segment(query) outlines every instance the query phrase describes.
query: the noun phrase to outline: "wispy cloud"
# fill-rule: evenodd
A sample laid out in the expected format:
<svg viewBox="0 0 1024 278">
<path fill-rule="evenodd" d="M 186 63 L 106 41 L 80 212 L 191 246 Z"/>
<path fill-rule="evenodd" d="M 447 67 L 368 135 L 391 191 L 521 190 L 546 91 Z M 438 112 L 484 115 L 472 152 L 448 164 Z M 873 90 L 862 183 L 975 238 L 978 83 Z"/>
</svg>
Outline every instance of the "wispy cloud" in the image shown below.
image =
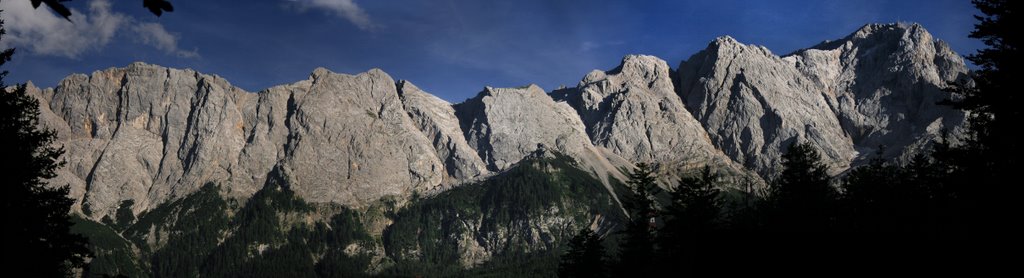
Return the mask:
<svg viewBox="0 0 1024 278">
<path fill-rule="evenodd" d="M 152 46 L 167 53 L 176 55 L 185 58 L 198 58 L 199 56 L 196 50 L 190 51 L 179 49 L 178 44 L 178 35 L 168 32 L 161 24 L 155 23 L 142 23 L 132 27 L 132 31 L 137 34 L 137 38 L 144 44 Z"/>
<path fill-rule="evenodd" d="M 104 0 L 97 0 L 89 2 L 89 12 L 85 13 L 75 10 L 70 18 L 73 23 L 55 15 L 44 6 L 38 9 L 33 8 L 29 1 L 4 1 L 0 2 L 8 35 L 0 47 L 28 47 L 32 52 L 43 55 L 62 56 L 74 58 L 89 50 L 97 50 L 108 44 L 122 25 L 128 20 L 124 15 L 111 12 L 110 3 Z"/>
<path fill-rule="evenodd" d="M 380 26 L 372 21 L 370 17 L 360 6 L 356 4 L 354 0 L 289 0 L 292 2 L 298 3 L 302 9 L 319 9 L 324 10 L 347 20 L 360 29 L 366 31 L 372 31 Z"/>
<path fill-rule="evenodd" d="M 0 48 L 17 47 L 27 48 L 31 52 L 38 55 L 57 56 L 76 58 L 87 52 L 100 50 L 107 46 L 119 32 L 126 31 L 139 38 L 141 43 L 153 46 L 158 49 L 182 57 L 199 57 L 194 51 L 184 51 L 179 49 L 177 36 L 170 33 L 159 23 L 141 22 L 127 15 L 111 11 L 111 3 L 107 0 L 91 0 L 88 5 L 88 12 L 73 10 L 69 22 L 54 14 L 44 6 L 37 9 L 32 7 L 29 1 L 0 1 L 0 5 L 8 34 L 0 45 Z"/>
</svg>

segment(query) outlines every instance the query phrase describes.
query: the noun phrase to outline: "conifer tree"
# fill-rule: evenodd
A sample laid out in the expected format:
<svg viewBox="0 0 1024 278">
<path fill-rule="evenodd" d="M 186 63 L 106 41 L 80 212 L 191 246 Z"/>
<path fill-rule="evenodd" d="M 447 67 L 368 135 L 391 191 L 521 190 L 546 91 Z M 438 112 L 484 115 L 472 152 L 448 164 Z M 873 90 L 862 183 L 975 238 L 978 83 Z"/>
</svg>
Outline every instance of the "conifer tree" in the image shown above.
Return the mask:
<svg viewBox="0 0 1024 278">
<path fill-rule="evenodd" d="M 659 230 L 658 237 L 659 252 L 665 266 L 671 268 L 675 268 L 692 266 L 696 254 L 708 240 L 710 236 L 718 227 L 718 220 L 721 210 L 720 190 L 716 186 L 717 177 L 712 171 L 710 167 L 705 166 L 698 175 L 685 177 L 680 180 L 677 187 L 671 194 L 671 201 L 662 214 L 665 218 L 665 225 Z"/>
<path fill-rule="evenodd" d="M 0 189 L 3 218 L 7 224 L 4 228 L 3 245 L 9 256 L 3 260 L 4 271 L 37 277 L 51 277 L 70 276 L 72 269 L 84 266 L 84 260 L 89 254 L 85 238 L 70 232 L 71 223 L 69 213 L 73 200 L 68 197 L 68 186 L 50 186 L 47 181 L 57 176 L 55 172 L 63 163 L 59 157 L 64 153 L 63 148 L 55 147 L 56 132 L 39 128 L 39 101 L 26 93 L 26 86 L 22 84 L 7 88 L 2 79 L 9 73 L 3 70 L 0 74 L 0 175 L 3 179 Z M 14 48 L 0 52 L 0 66 L 9 61 L 14 53 Z M 4 36 L 3 21 L 0 21 L 0 41 Z"/>
<path fill-rule="evenodd" d="M 1019 77 L 1021 54 L 1016 7 L 1020 5 L 1020 1 L 1000 0 L 973 0 L 973 4 L 982 14 L 974 16 L 978 20 L 969 37 L 981 40 L 987 46 L 966 57 L 980 68 L 971 73 L 971 82 L 956 82 L 949 90 L 958 96 L 946 103 L 968 112 L 970 133 L 964 144 L 936 150 L 936 163 L 948 167 L 950 177 L 945 188 L 958 198 L 946 207 L 954 214 L 963 213 L 969 223 L 953 224 L 957 229 L 993 232 L 1005 232 L 1007 236 L 1013 236 L 1020 228 L 1006 220 L 1015 216 L 1009 212 L 1015 211 L 1013 198 L 1020 189 L 1015 183 L 1005 181 L 1015 179 L 1024 153 L 1017 132 L 1024 121 L 1021 96 L 1014 85 Z M 952 215 L 953 223 L 958 216 Z M 989 192 L 1002 192 L 995 195 Z"/>
<path fill-rule="evenodd" d="M 559 277 L 602 277 L 606 276 L 605 258 L 605 250 L 602 244 L 603 240 L 595 233 L 589 229 L 580 229 L 580 232 L 569 241 L 569 250 L 561 258 L 558 271 Z"/>
<path fill-rule="evenodd" d="M 629 213 L 630 217 L 625 229 L 619 252 L 619 260 L 616 275 L 623 277 L 638 275 L 643 276 L 651 274 L 652 260 L 654 253 L 654 221 L 656 214 L 651 192 L 656 187 L 655 178 L 652 167 L 645 163 L 639 163 L 636 169 L 629 174 L 627 184 L 633 192 L 624 204 Z"/>
<path fill-rule="evenodd" d="M 780 176 L 771 186 L 770 190 L 773 209 L 771 224 L 774 230 L 786 232 L 823 232 L 829 229 L 833 218 L 837 193 L 830 183 L 832 179 L 827 172 L 827 168 L 821 161 L 820 153 L 809 143 L 802 143 L 798 144 L 794 142 L 789 147 L 787 152 L 783 156 L 783 170 Z"/>
</svg>

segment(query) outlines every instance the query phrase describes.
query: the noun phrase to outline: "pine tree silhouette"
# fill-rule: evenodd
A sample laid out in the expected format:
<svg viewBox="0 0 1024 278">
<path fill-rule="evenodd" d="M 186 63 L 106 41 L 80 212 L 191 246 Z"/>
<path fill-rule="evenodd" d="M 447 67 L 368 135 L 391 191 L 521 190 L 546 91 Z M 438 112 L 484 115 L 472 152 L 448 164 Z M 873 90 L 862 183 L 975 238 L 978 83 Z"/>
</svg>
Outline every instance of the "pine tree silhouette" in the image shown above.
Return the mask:
<svg viewBox="0 0 1024 278">
<path fill-rule="evenodd" d="M 70 276 L 72 269 L 82 267 L 85 259 L 89 254 L 85 238 L 70 232 L 69 210 L 74 201 L 68 197 L 68 186 L 57 187 L 49 186 L 47 180 L 56 177 L 55 170 L 64 163 L 59 159 L 64 150 L 53 145 L 56 135 L 53 130 L 41 130 L 38 126 L 39 102 L 27 94 L 25 85 L 17 85 L 9 92 L 2 80 L 9 73 L 3 70 L 0 74 L 0 159 L 0 176 L 3 180 L 0 186 L 3 218 L 5 222 L 3 241 L 8 254 L 3 261 L 3 269 L 7 272 L 39 277 L 51 277 Z M 14 53 L 14 48 L 0 52 L 0 66 L 9 61 Z M 3 21 L 0 21 L 0 41 L 4 34 Z"/>
<path fill-rule="evenodd" d="M 682 270 L 692 269 L 695 265 L 698 255 L 704 247 L 714 240 L 710 239 L 718 229 L 721 208 L 720 191 L 716 186 L 717 177 L 707 165 L 697 176 L 682 177 L 677 187 L 671 194 L 671 203 L 667 206 L 662 214 L 665 218 L 665 225 L 659 230 L 658 235 L 659 256 L 665 269 Z"/>
<path fill-rule="evenodd" d="M 783 155 L 783 170 L 779 178 L 772 184 L 770 197 L 773 208 L 771 228 L 776 231 L 787 232 L 826 232 L 829 228 L 834 214 L 837 192 L 830 186 L 831 178 L 827 171 L 827 167 L 821 162 L 821 158 L 817 150 L 808 143 L 798 144 L 794 142 L 788 147 L 788 152 Z"/>
<path fill-rule="evenodd" d="M 655 188 L 655 178 L 652 167 L 645 163 L 639 163 L 634 171 L 630 172 L 627 183 L 633 192 L 624 204 L 630 215 L 630 218 L 623 233 L 623 238 L 620 244 L 618 263 L 614 273 L 620 277 L 627 277 L 639 275 L 641 277 L 649 275 L 653 273 L 652 259 L 654 255 L 654 221 L 656 214 L 651 194 L 651 190 Z"/>
<path fill-rule="evenodd" d="M 948 208 L 953 214 L 963 213 L 964 224 L 952 224 L 957 230 L 972 231 L 995 232 L 1012 237 L 1019 233 L 1019 226 L 1005 220 L 1015 217 L 1011 211 L 1016 211 L 1014 198 L 1020 190 L 1015 183 L 1005 181 L 1014 179 L 1024 156 L 1017 132 L 1024 121 L 1021 106 L 1021 95 L 1014 84 L 1018 83 L 1021 55 L 1017 11 L 1020 1 L 998 0 L 973 0 L 973 4 L 983 14 L 975 17 L 978 21 L 969 37 L 981 40 L 987 46 L 966 57 L 980 68 L 970 75 L 971 82 L 963 81 L 952 84 L 949 90 L 958 96 L 944 103 L 969 112 L 970 137 L 963 144 L 936 150 L 936 163 L 948 170 L 950 175 L 945 188 L 958 197 Z M 953 216 L 952 222 L 956 222 L 957 216 Z"/>
<path fill-rule="evenodd" d="M 580 229 L 579 233 L 570 240 L 568 245 L 569 249 L 561 258 L 558 273 L 558 277 L 605 277 L 607 273 L 605 263 L 605 250 L 602 244 L 603 240 L 595 233 L 589 229 Z"/>
</svg>

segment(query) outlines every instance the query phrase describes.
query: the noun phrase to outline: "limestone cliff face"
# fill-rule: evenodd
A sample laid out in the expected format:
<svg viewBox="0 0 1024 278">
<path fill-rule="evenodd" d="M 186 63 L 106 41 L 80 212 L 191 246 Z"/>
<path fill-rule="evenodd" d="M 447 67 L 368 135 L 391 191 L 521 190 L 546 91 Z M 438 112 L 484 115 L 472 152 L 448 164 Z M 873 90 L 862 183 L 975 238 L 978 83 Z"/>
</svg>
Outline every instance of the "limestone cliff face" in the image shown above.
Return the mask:
<svg viewBox="0 0 1024 278">
<path fill-rule="evenodd" d="M 806 140 L 811 142 L 822 151 L 823 157 L 832 169 L 845 169 L 856 155 L 850 139 L 842 129 L 821 91 L 814 87 L 812 82 L 797 69 L 763 47 L 742 45 L 730 37 L 721 37 L 712 42 L 707 49 L 693 56 L 679 67 L 681 94 L 694 116 L 701 121 L 717 146 L 739 163 L 763 173 L 771 172 L 778 163 L 788 144 L 795 140 Z"/>
<path fill-rule="evenodd" d="M 429 141 L 405 112 L 393 79 L 384 72 L 376 69 L 357 75 L 334 74 L 322 68 L 315 71 L 309 80 L 292 85 L 306 88 L 291 92 L 287 107 L 290 112 L 285 123 L 289 130 L 288 137 L 283 143 L 283 155 L 278 163 L 299 196 L 313 202 L 334 202 L 348 205 L 361 206 L 388 195 L 407 196 L 415 191 L 426 191 L 441 184 L 445 166 L 438 158 Z"/>
<path fill-rule="evenodd" d="M 43 125 L 56 128 L 66 151 L 67 165 L 60 170 L 57 182 L 71 185 L 71 196 L 83 201 L 87 209 L 102 215 L 109 214 L 122 200 L 135 199 L 134 211 L 138 212 L 174 197 L 189 193 L 199 188 L 205 180 L 229 180 L 238 164 L 238 154 L 245 144 L 245 125 L 241 110 L 254 96 L 232 86 L 221 78 L 188 70 L 171 69 L 137 63 L 126 67 L 95 72 L 91 75 L 76 74 L 68 77 L 55 89 L 47 89 L 40 92 Z M 253 191 L 252 186 L 232 188 L 238 191 Z"/>
<path fill-rule="evenodd" d="M 823 90 L 840 123 L 859 151 L 858 162 L 875 153 L 879 145 L 885 145 L 886 156 L 904 161 L 919 152 L 942 133 L 942 129 L 948 129 L 954 137 L 962 133 L 964 114 L 948 107 L 934 104 L 951 96 L 942 90 L 949 82 L 964 78 L 967 70 L 962 57 L 951 50 L 945 42 L 934 38 L 919 24 L 869 24 L 841 40 L 823 43 L 787 56 L 786 60 L 791 62 Z"/>
<path fill-rule="evenodd" d="M 517 88 L 497 88 L 487 87 L 475 97 L 457 105 L 455 109 L 467 141 L 475 149 L 491 171 L 502 171 L 539 149 L 551 149 L 575 159 L 581 168 L 590 171 L 607 185 L 610 178 L 622 178 L 621 174 L 609 160 L 608 155 L 594 146 L 587 134 L 585 126 L 574 109 L 564 102 L 556 101 L 536 84 Z"/>
<path fill-rule="evenodd" d="M 456 111 L 468 142 L 475 147 L 490 169 L 497 171 L 505 169 L 542 146 L 554 148 L 570 156 L 580 156 L 592 147 L 586 134 L 582 123 L 571 108 L 563 103 L 557 103 L 538 86 L 531 85 L 526 87 L 516 88 L 496 88 L 488 87 L 476 97 L 459 104 Z"/>
<path fill-rule="evenodd" d="M 706 164 L 734 175 L 756 178 L 750 170 L 769 177 L 778 167 L 781 155 L 792 141 L 806 141 L 816 145 L 835 174 L 872 156 L 879 145 L 886 145 L 885 157 L 903 159 L 919 152 L 945 128 L 955 136 L 962 130 L 964 113 L 934 103 L 949 96 L 940 89 L 968 71 L 960 57 L 917 24 L 867 25 L 848 37 L 779 57 L 764 47 L 744 45 L 729 37 L 718 38 L 673 71 L 666 62 L 653 56 L 629 55 L 614 70 L 589 72 L 576 87 L 547 92 L 535 85 L 516 88 L 486 88 L 475 97 L 454 105 L 424 92 L 408 81 L 396 82 L 380 69 L 349 76 L 317 68 L 308 79 L 252 93 L 239 89 L 218 76 L 140 63 L 67 77 L 54 89 L 29 88 L 29 93 L 41 100 L 41 124 L 57 130 L 67 163 L 53 183 L 71 185 L 71 196 L 80 201 L 76 207 L 97 219 L 112 214 L 123 200 L 133 200 L 135 214 L 196 191 L 207 182 L 220 183 L 230 196 L 246 198 L 260 189 L 270 176 L 287 178 L 292 190 L 307 201 L 336 203 L 357 208 L 387 196 L 405 198 L 418 193 L 433 194 L 458 185 L 495 176 L 540 149 L 557 151 L 602 182 L 610 193 L 612 179 L 624 179 L 619 169 L 640 162 L 654 162 L 668 177 Z"/>
<path fill-rule="evenodd" d="M 72 195 L 95 217 L 111 214 L 122 200 L 135 200 L 133 210 L 138 213 L 168 200 L 193 192 L 206 182 L 220 182 L 232 195 L 245 197 L 260 189 L 270 172 L 288 176 L 293 189 L 303 198 L 315 202 L 333 202 L 357 207 L 388 195 L 406 196 L 418 191 L 428 191 L 443 183 L 445 167 L 427 138 L 406 113 L 393 80 L 379 69 L 356 75 L 335 74 L 318 68 L 308 80 L 275 87 L 256 93 L 249 93 L 232 86 L 220 77 L 137 63 L 126 67 L 95 72 L 91 76 L 71 75 L 55 89 L 32 89 L 43 102 L 43 124 L 59 131 L 61 143 L 66 147 L 68 165 L 61 169 L 57 182 L 72 185 Z"/>
<path fill-rule="evenodd" d="M 491 173 L 487 168 L 487 164 L 477 155 L 476 150 L 469 146 L 460 127 L 459 119 L 456 117 L 454 108 L 450 103 L 421 90 L 410 82 L 401 80 L 398 84 L 398 90 L 404 105 L 405 110 L 413 120 L 416 125 L 432 143 L 437 155 L 444 163 L 447 176 L 447 184 L 456 184 L 485 177 Z"/>
<path fill-rule="evenodd" d="M 618 67 L 609 71 L 593 71 L 586 75 L 576 88 L 556 91 L 555 96 L 568 102 L 577 110 L 585 125 L 593 144 L 634 163 L 639 162 L 654 163 L 664 172 L 672 174 L 709 164 L 720 170 L 743 172 L 743 168 L 734 163 L 715 146 L 702 126 L 686 108 L 675 90 L 671 76 L 672 72 L 667 63 L 657 57 L 642 55 L 629 55 L 624 58 Z"/>
<path fill-rule="evenodd" d="M 744 45 L 729 37 L 718 38 L 705 49 L 680 64 L 678 75 L 680 94 L 688 108 L 705 127 L 713 142 L 733 159 L 766 175 L 777 169 L 781 154 L 792 141 L 809 141 L 818 148 L 835 174 L 872 156 L 881 144 L 887 147 L 886 157 L 905 158 L 920 151 L 945 128 L 956 131 L 963 123 L 963 113 L 934 103 L 949 96 L 940 89 L 966 72 L 963 61 L 942 42 L 935 39 L 917 24 L 866 25 L 845 39 L 825 43 L 781 57 L 760 46 Z"/>
</svg>

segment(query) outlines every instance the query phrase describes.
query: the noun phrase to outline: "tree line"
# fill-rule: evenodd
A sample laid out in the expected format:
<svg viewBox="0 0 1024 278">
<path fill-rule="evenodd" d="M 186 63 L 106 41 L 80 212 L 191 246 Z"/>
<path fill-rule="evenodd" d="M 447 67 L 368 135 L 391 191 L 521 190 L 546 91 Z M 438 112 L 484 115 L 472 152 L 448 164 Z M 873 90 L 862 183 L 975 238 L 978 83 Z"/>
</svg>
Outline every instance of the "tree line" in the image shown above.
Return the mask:
<svg viewBox="0 0 1024 278">
<path fill-rule="evenodd" d="M 948 85 L 952 97 L 936 105 L 948 105 L 966 112 L 968 131 L 964 139 L 955 144 L 945 136 L 933 144 L 932 149 L 903 165 L 897 165 L 878 157 L 833 181 L 814 146 L 806 144 L 792 144 L 783 158 L 782 171 L 762 192 L 743 192 L 739 202 L 722 197 L 724 184 L 707 167 L 700 174 L 681 179 L 664 206 L 655 207 L 653 174 L 648 165 L 639 165 L 629 176 L 629 184 L 633 191 L 626 204 L 631 218 L 615 244 L 603 243 L 606 237 L 584 229 L 573 238 L 559 265 L 559 277 L 647 276 L 657 273 L 705 272 L 716 266 L 803 267 L 825 264 L 843 270 L 900 265 L 903 269 L 915 266 L 939 269 L 957 265 L 983 265 L 973 271 L 1006 267 L 1009 259 L 992 250 L 1005 250 L 1021 231 L 1015 223 L 1019 188 L 1013 181 L 1022 157 L 1021 142 L 1015 133 L 1022 123 L 1020 94 L 1014 91 L 1020 59 L 1018 32 L 1014 31 L 1018 1 L 998 0 L 972 0 L 973 5 L 981 12 L 970 36 L 983 42 L 987 46 L 966 58 L 979 68 L 971 72 L 969 78 Z"/>
<path fill-rule="evenodd" d="M 707 272 L 712 268 L 739 262 L 719 261 L 733 256 L 773 256 L 754 261 L 753 265 L 766 265 L 789 259 L 815 261 L 850 258 L 869 254 L 877 259 L 888 258 L 882 251 L 901 250 L 901 245 L 918 248 L 927 243 L 964 239 L 976 229 L 973 222 L 976 203 L 970 199 L 975 190 L 959 176 L 963 149 L 939 141 L 930 155 L 919 155 L 905 165 L 897 165 L 878 158 L 863 166 L 855 168 L 839 179 L 830 176 L 817 150 L 811 144 L 792 144 L 784 155 L 781 174 L 762 190 L 738 192 L 740 197 L 727 197 L 725 181 L 707 166 L 697 174 L 681 178 L 666 200 L 658 199 L 657 177 L 649 164 L 640 164 L 629 175 L 628 185 L 633 191 L 623 200 L 630 217 L 614 244 L 604 243 L 606 237 L 585 228 L 571 239 L 559 265 L 559 277 L 640 277 L 669 273 Z M 933 248 L 910 250 L 911 259 L 926 260 Z M 944 246 L 946 253 L 956 251 L 955 246 Z"/>
</svg>

